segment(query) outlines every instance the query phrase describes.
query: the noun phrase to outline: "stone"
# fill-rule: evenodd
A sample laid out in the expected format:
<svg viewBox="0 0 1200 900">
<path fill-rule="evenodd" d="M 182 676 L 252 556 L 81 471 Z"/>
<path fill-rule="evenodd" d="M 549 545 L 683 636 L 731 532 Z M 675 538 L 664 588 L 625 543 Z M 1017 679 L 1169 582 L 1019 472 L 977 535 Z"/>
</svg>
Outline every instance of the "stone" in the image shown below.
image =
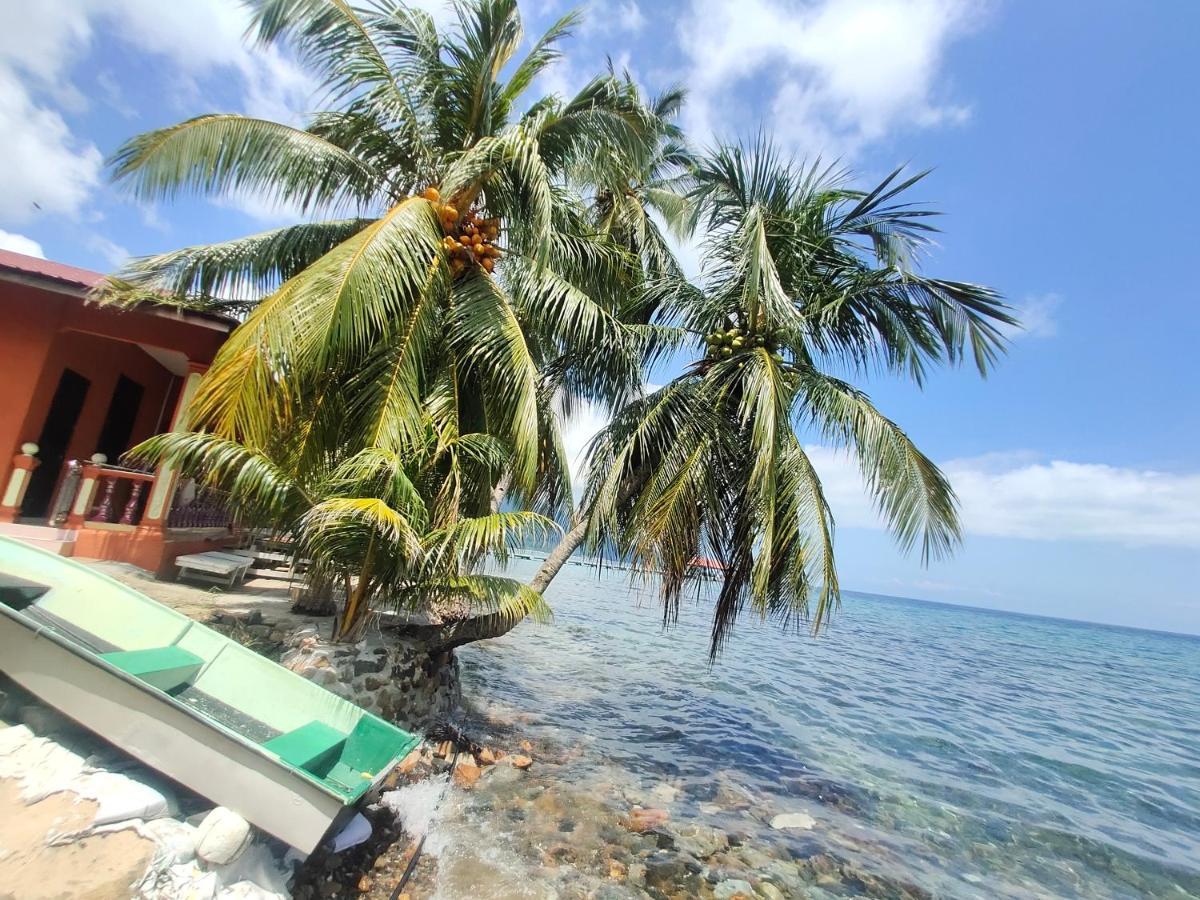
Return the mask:
<svg viewBox="0 0 1200 900">
<path fill-rule="evenodd" d="M 714 895 L 717 900 L 733 900 L 733 898 L 752 898 L 755 891 L 749 882 L 738 879 L 730 879 L 720 882 L 714 889 Z"/>
<path fill-rule="evenodd" d="M 526 740 L 522 740 L 519 745 L 519 749 L 528 754 L 533 752 L 533 746 L 530 741 Z"/>
<path fill-rule="evenodd" d="M 407 774 L 411 772 L 421 763 L 423 756 L 420 748 L 416 748 L 409 753 L 396 768 L 401 774 Z"/>
<path fill-rule="evenodd" d="M 217 807 L 208 814 L 200 824 L 196 833 L 196 855 L 201 859 L 213 865 L 227 865 L 240 857 L 253 841 L 253 836 L 249 823 L 237 814 L 223 807 Z"/>
<path fill-rule="evenodd" d="M 495 763 L 497 758 L 494 752 L 490 748 L 484 747 L 478 755 L 479 762 L 485 765 L 490 765 Z"/>
<path fill-rule="evenodd" d="M 244 616 L 243 621 L 246 626 L 260 626 L 263 622 L 263 613 L 259 610 L 252 610 Z"/>
<path fill-rule="evenodd" d="M 609 860 L 609 878 L 615 880 L 625 880 L 628 875 L 628 869 L 624 864 L 616 860 Z"/>
<path fill-rule="evenodd" d="M 684 896 L 698 896 L 701 882 L 698 873 L 702 869 L 696 861 L 680 854 L 659 852 L 645 861 L 645 886 L 667 896 L 677 895 L 682 891 Z"/>
<path fill-rule="evenodd" d="M 358 890 L 364 893 L 369 892 L 373 884 L 372 880 L 368 875 L 363 875 L 358 884 Z"/>
<path fill-rule="evenodd" d="M 699 824 L 678 827 L 673 832 L 675 839 L 676 849 L 700 859 L 705 859 L 729 847 L 729 842 L 726 834 L 719 829 Z"/>
<path fill-rule="evenodd" d="M 377 658 L 360 658 L 355 660 L 353 664 L 353 671 L 356 676 L 379 673 L 384 670 L 386 661 L 385 659 L 376 657 Z"/>
<path fill-rule="evenodd" d="M 650 797 L 655 801 L 659 803 L 668 804 L 673 802 L 677 799 L 680 792 L 679 788 L 666 783 L 660 783 L 650 793 Z"/>
<path fill-rule="evenodd" d="M 778 830 L 790 829 L 805 830 L 811 830 L 816 824 L 815 819 L 806 813 L 789 813 L 776 815 L 770 822 L 772 828 Z"/>
<path fill-rule="evenodd" d="M 387 682 L 372 675 L 367 675 L 363 682 L 363 686 L 366 691 L 375 692 L 386 686 Z"/>
<path fill-rule="evenodd" d="M 661 809 L 643 809 L 639 807 L 634 807 L 628 816 L 621 820 L 626 829 L 632 832 L 644 834 L 664 825 L 670 818 L 669 811 Z"/>
<path fill-rule="evenodd" d="M 523 755 L 514 755 L 505 757 L 509 764 L 514 768 L 522 770 L 529 769 L 533 761 L 530 757 Z"/>
<path fill-rule="evenodd" d="M 756 889 L 758 894 L 766 900 L 785 900 L 785 894 L 777 887 L 769 882 L 761 882 Z"/>
<path fill-rule="evenodd" d="M 479 779 L 481 774 L 481 769 L 471 761 L 470 762 L 460 759 L 453 772 L 453 782 L 461 788 L 468 789 L 472 788 Z M 471 756 L 466 758 L 470 760 Z"/>
<path fill-rule="evenodd" d="M 646 865 L 642 863 L 632 863 L 628 866 L 627 873 L 629 882 L 635 885 L 641 885 L 645 883 L 647 871 Z"/>
</svg>

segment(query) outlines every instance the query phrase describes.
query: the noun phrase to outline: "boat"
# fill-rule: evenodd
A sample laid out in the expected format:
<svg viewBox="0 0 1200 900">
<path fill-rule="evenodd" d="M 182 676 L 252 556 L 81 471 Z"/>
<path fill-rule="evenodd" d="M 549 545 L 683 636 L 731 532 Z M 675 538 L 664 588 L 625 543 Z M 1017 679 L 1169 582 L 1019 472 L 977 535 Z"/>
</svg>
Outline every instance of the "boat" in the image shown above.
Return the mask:
<svg viewBox="0 0 1200 900">
<path fill-rule="evenodd" d="M 215 631 L 88 567 L 11 539 L 0 537 L 0 671 L 38 698 L 142 762 L 307 854 L 348 826 L 358 807 L 420 739 Z"/>
</svg>

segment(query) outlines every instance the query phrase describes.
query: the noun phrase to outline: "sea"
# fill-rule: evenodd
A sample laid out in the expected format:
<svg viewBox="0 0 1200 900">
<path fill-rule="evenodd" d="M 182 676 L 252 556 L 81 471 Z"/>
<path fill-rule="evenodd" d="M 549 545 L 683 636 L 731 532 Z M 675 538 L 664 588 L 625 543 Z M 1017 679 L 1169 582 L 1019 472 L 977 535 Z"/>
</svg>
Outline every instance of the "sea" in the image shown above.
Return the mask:
<svg viewBox="0 0 1200 900">
<path fill-rule="evenodd" d="M 711 607 L 703 599 L 685 601 L 676 626 L 666 629 L 654 589 L 621 570 L 574 564 L 566 566 L 546 594 L 556 617 L 551 625 L 523 623 L 507 636 L 458 650 L 473 728 L 500 747 L 528 740 L 535 761 L 525 781 L 510 780 L 447 802 L 429 847 L 441 856 L 441 897 L 670 896 L 768 896 L 1200 898 L 1200 638 L 847 592 L 830 628 L 816 637 L 744 616 L 718 660 L 707 659 Z M 672 832 L 717 835 L 721 850 L 682 867 Z M 636 806 L 670 816 L 660 835 L 630 835 L 627 819 Z M 528 580 L 538 560 L 516 560 L 507 574 Z"/>
</svg>

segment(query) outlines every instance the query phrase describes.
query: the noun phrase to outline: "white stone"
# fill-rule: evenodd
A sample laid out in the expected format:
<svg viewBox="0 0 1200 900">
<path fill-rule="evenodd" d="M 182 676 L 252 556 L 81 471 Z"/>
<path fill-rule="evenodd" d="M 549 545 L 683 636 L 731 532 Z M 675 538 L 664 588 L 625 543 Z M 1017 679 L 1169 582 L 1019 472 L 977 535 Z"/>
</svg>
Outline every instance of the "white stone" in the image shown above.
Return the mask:
<svg viewBox="0 0 1200 900">
<path fill-rule="evenodd" d="M 757 893 L 768 900 L 784 900 L 785 896 L 779 888 L 768 882 L 761 882 L 757 888 Z"/>
<path fill-rule="evenodd" d="M 196 853 L 199 858 L 213 865 L 228 865 L 242 855 L 252 842 L 253 837 L 249 823 L 237 814 L 223 807 L 218 807 L 208 814 L 197 829 L 196 840 Z"/>
<path fill-rule="evenodd" d="M 788 813 L 776 815 L 771 821 L 771 827 L 778 830 L 787 829 L 801 829 L 808 830 L 813 828 L 816 823 L 813 817 L 805 813 Z"/>
<path fill-rule="evenodd" d="M 744 895 L 748 897 L 753 895 L 754 891 L 752 886 L 749 882 L 738 879 L 731 879 L 721 882 L 714 887 L 714 896 L 719 900 L 728 900 L 735 895 L 740 894 Z"/>
</svg>

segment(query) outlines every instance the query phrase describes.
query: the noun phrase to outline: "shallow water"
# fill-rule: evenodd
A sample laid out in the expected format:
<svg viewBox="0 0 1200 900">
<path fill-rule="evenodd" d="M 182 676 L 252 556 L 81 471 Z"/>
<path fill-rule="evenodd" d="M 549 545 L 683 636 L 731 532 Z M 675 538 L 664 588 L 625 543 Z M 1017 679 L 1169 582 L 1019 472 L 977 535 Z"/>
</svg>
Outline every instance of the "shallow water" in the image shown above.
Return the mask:
<svg viewBox="0 0 1200 900">
<path fill-rule="evenodd" d="M 503 639 L 460 650 L 465 690 L 499 734 L 531 738 L 538 747 L 530 777 L 482 785 L 479 792 L 448 797 L 440 839 L 442 896 L 551 896 L 628 888 L 624 877 L 606 878 L 610 868 L 644 861 L 654 848 L 612 824 L 635 803 L 669 809 L 673 828 L 697 822 L 732 834 L 738 855 L 715 855 L 681 893 L 710 893 L 723 877 L 768 878 L 784 896 L 901 895 L 905 885 L 944 897 L 1200 897 L 1200 640 L 848 593 L 833 628 L 817 640 L 746 620 L 714 667 L 707 666 L 708 609 L 685 605 L 677 628 L 664 632 L 652 593 L 631 588 L 626 574 L 568 565 L 547 594 L 557 618 L 552 626 L 523 625 Z M 773 815 L 804 812 L 816 819 L 812 830 L 780 831 L 769 827 Z M 526 579 L 535 563 L 519 562 L 509 573 Z"/>
</svg>

